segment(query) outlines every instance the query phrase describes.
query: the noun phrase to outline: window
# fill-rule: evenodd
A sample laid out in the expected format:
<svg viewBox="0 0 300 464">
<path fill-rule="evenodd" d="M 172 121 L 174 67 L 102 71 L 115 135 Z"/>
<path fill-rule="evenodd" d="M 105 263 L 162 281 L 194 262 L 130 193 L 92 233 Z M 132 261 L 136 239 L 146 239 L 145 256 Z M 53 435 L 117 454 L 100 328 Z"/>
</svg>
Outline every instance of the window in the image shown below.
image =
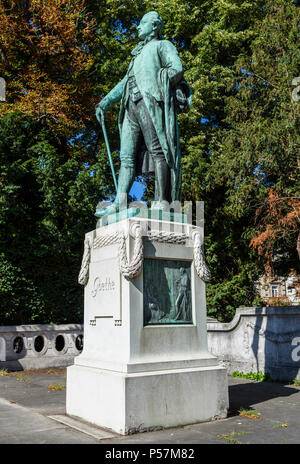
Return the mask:
<svg viewBox="0 0 300 464">
<path fill-rule="evenodd" d="M 272 297 L 277 297 L 278 295 L 278 285 L 272 285 Z"/>
</svg>

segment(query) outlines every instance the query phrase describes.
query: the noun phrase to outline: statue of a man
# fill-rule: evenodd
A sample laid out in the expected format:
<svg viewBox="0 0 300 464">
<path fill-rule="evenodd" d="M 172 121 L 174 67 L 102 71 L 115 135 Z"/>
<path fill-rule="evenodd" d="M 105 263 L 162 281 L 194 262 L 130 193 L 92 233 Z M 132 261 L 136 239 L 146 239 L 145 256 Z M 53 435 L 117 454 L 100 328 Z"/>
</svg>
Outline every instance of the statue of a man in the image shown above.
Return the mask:
<svg viewBox="0 0 300 464">
<path fill-rule="evenodd" d="M 180 201 L 181 193 L 181 160 L 177 120 L 177 112 L 187 112 L 191 105 L 192 93 L 183 78 L 183 68 L 175 46 L 169 41 L 163 39 L 163 21 L 156 11 L 145 14 L 137 28 L 140 41 L 139 45 L 132 51 L 132 58 L 126 75 L 96 106 L 96 117 L 100 123 L 106 112 L 112 105 L 121 100 L 119 119 L 120 143 L 120 155 L 121 165 L 118 180 L 117 194 L 114 203 L 106 209 L 97 211 L 96 216 L 103 216 L 114 212 L 118 210 L 123 197 L 129 193 L 135 177 L 143 173 L 155 172 L 155 197 L 154 208 L 164 209 L 165 202 Z"/>
<path fill-rule="evenodd" d="M 176 282 L 179 288 L 178 293 L 175 304 L 176 310 L 175 320 L 182 320 L 187 321 L 191 320 L 191 313 L 190 290 L 190 280 L 185 268 L 180 268 L 180 277 Z"/>
</svg>

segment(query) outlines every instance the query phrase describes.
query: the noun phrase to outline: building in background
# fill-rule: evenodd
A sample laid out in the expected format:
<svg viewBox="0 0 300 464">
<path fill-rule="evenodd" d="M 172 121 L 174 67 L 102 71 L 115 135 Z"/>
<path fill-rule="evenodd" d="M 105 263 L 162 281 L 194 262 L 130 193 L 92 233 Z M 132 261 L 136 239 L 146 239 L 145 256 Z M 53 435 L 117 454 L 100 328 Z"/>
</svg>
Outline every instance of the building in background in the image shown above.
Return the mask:
<svg viewBox="0 0 300 464">
<path fill-rule="evenodd" d="M 255 288 L 257 292 L 261 298 L 268 306 L 285 305 L 300 305 L 300 276 L 298 275 L 292 274 L 287 277 L 277 276 L 269 277 L 265 275 L 261 276 L 259 280 L 254 283 Z"/>
</svg>

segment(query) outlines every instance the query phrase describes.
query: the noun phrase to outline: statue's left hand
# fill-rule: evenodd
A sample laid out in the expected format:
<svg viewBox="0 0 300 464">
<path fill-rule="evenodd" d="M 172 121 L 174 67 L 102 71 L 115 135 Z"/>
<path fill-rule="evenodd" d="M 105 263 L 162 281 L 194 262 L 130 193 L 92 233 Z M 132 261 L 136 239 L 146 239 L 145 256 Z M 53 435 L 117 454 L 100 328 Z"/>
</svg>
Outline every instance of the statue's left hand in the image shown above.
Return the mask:
<svg viewBox="0 0 300 464">
<path fill-rule="evenodd" d="M 181 88 L 177 88 L 176 91 L 176 97 L 178 101 L 182 104 L 186 101 L 186 97 L 184 93 Z"/>
</svg>

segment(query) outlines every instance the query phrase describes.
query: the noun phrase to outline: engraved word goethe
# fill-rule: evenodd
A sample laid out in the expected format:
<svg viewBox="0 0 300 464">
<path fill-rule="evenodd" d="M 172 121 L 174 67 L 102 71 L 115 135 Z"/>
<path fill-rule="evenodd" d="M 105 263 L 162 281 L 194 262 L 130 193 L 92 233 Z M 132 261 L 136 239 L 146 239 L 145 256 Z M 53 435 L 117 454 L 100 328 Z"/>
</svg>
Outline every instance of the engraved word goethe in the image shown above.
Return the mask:
<svg viewBox="0 0 300 464">
<path fill-rule="evenodd" d="M 113 291 L 116 289 L 116 285 L 114 281 L 109 278 L 111 277 L 106 277 L 103 281 L 100 277 L 96 277 L 94 280 L 93 287 L 91 291 L 91 295 L 94 297 L 96 297 L 97 293 L 100 292 L 105 291 L 103 292 L 109 291 Z"/>
</svg>

